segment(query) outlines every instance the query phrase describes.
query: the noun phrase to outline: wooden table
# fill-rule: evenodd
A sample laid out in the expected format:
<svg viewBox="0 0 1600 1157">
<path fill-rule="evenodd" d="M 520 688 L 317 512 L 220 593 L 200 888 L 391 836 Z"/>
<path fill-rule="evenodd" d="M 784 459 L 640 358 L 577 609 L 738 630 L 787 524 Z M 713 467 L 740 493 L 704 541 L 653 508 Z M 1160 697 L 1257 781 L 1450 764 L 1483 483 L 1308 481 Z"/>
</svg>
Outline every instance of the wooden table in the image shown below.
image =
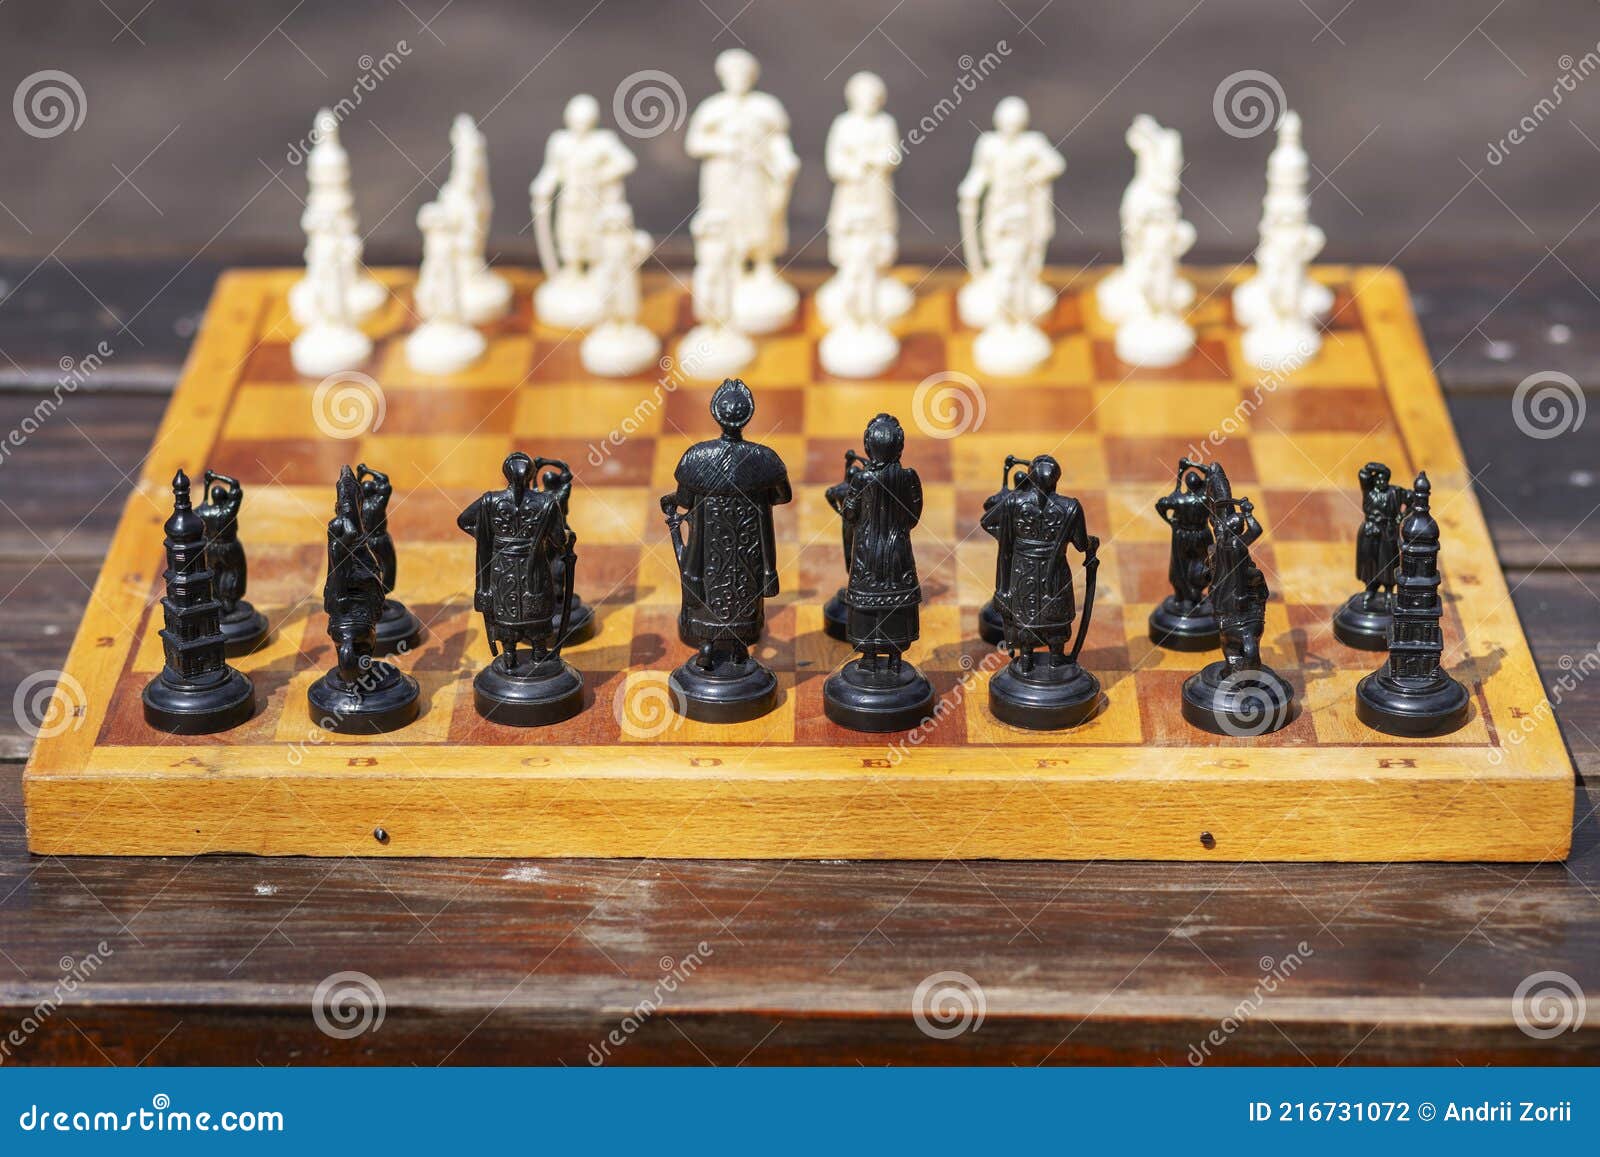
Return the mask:
<svg viewBox="0 0 1600 1157">
<path fill-rule="evenodd" d="M 233 857 L 143 860 L 32 858 L 25 849 L 19 778 L 30 740 L 7 715 L 0 737 L 0 1060 L 74 1063 L 589 1063 L 602 1056 L 621 1063 L 1187 1063 L 1203 1053 L 1220 1062 L 1513 1063 L 1600 1061 L 1600 1000 L 1583 1030 L 1535 1040 L 1514 1023 L 1512 994 L 1531 973 L 1555 969 L 1600 995 L 1600 790 L 1579 786 L 1573 854 L 1567 865 L 1156 865 L 1152 864 L 265 860 Z M 82 360 L 103 337 L 116 352 L 0 468 L 0 695 L 62 662 L 129 482 L 150 440 L 217 269 L 202 262 L 0 266 L 7 291 L 28 275 L 0 317 L 0 431 L 17 427 L 58 384 L 62 356 Z M 1547 684 L 1591 668 L 1600 638 L 1600 476 L 1593 425 L 1545 442 L 1522 436 L 1510 419 L 1512 390 L 1530 372 L 1561 369 L 1582 380 L 1600 352 L 1592 294 L 1559 264 L 1534 255 L 1406 270 L 1514 597 Z M 382 1026 L 345 1040 L 321 1031 L 311 1009 L 318 984 L 338 972 L 364 972 L 382 986 Z M 924 1032 L 911 1013 L 918 986 L 939 972 L 964 973 L 982 991 L 982 1025 L 943 1040 Z M 1556 711 L 1582 774 L 1600 772 L 1600 679 L 1562 690 Z"/>
</svg>

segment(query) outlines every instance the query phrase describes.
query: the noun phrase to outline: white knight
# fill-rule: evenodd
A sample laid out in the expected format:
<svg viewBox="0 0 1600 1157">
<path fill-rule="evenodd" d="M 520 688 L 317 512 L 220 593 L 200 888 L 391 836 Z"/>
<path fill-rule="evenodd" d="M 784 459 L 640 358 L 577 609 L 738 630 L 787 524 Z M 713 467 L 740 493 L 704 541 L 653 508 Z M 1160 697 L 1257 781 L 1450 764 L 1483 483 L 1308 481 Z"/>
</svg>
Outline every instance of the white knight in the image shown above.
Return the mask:
<svg viewBox="0 0 1600 1157">
<path fill-rule="evenodd" d="M 594 275 L 601 243 L 601 217 L 614 206 L 626 206 L 625 179 L 636 169 L 636 157 L 613 131 L 599 126 L 600 108 L 594 97 L 582 93 L 569 101 L 564 112 L 564 127 L 551 134 L 542 167 L 529 187 L 536 245 L 546 278 L 534 295 L 538 319 L 556 327 L 585 328 L 601 318 L 605 288 Z"/>
<path fill-rule="evenodd" d="M 1053 181 L 1065 171 L 1066 161 L 1042 133 L 1029 129 L 1028 105 L 1018 97 L 1005 97 L 995 109 L 993 130 L 980 134 L 971 167 L 957 190 L 964 258 L 971 278 L 958 294 L 958 310 L 965 325 L 982 328 L 996 318 L 998 309 L 998 287 L 988 270 L 988 250 L 998 240 L 999 222 L 1015 209 L 1023 212 L 1026 255 L 1023 267 L 1028 280 L 1027 305 L 1031 318 L 1049 311 L 1056 297 L 1041 280 L 1046 250 L 1054 231 Z"/>
<path fill-rule="evenodd" d="M 887 274 L 897 257 L 898 210 L 893 187 L 894 173 L 901 161 L 897 127 L 891 115 L 884 110 L 886 91 L 883 81 L 871 72 L 858 72 L 845 85 L 846 111 L 833 120 L 825 146 L 825 166 L 835 186 L 828 215 L 829 260 L 842 273 L 844 262 L 840 250 L 847 220 L 858 220 L 884 236 L 889 256 L 877 277 L 875 313 L 888 320 L 906 314 L 914 303 L 911 289 Z M 832 325 L 838 315 L 844 290 L 842 276 L 836 276 L 822 285 L 814 297 L 821 320 Z"/>
<path fill-rule="evenodd" d="M 728 49 L 716 57 L 715 71 L 723 90 L 706 99 L 694 111 L 687 128 L 686 149 L 690 157 L 702 162 L 700 174 L 700 207 L 724 213 L 740 271 L 734 294 L 734 324 L 747 333 L 770 333 L 792 321 L 798 304 L 798 292 L 779 275 L 775 262 L 787 246 L 787 215 L 790 196 L 800 162 L 789 137 L 789 119 L 781 103 L 769 94 L 755 90 L 760 68 L 752 55 L 741 49 Z"/>
</svg>

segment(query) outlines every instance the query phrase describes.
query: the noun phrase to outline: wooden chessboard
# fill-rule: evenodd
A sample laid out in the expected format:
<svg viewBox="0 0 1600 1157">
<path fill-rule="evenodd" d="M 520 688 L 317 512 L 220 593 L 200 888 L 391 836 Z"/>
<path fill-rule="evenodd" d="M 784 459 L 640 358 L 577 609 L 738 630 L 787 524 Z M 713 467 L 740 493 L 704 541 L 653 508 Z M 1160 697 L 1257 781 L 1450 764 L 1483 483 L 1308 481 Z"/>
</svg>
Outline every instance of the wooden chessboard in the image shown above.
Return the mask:
<svg viewBox="0 0 1600 1157">
<path fill-rule="evenodd" d="M 666 673 L 687 655 L 674 633 L 679 584 L 657 502 L 684 447 L 715 432 L 706 410 L 712 384 L 681 380 L 671 362 L 633 380 L 590 380 L 579 367 L 577 335 L 543 329 L 532 318 L 533 274 L 512 270 L 516 310 L 491 328 L 487 357 L 460 376 L 420 377 L 403 360 L 411 271 L 383 273 L 397 295 L 369 327 L 377 348 L 365 372 L 322 387 L 291 370 L 285 295 L 295 271 L 238 271 L 224 276 L 112 544 L 25 781 L 30 848 L 37 853 L 756 857 L 1311 860 L 1545 860 L 1567 855 L 1575 778 L 1500 572 L 1400 276 L 1390 269 L 1319 268 L 1338 298 L 1320 356 L 1284 380 L 1245 365 L 1222 271 L 1196 269 L 1198 349 L 1174 370 L 1138 372 L 1120 364 L 1092 302 L 1095 273 L 1054 270 L 1053 359 L 1027 381 L 986 380 L 971 363 L 972 334 L 954 319 L 955 273 L 901 270 L 919 289 L 897 366 L 878 382 L 831 380 L 816 362 L 820 329 L 807 299 L 795 327 L 765 339 L 747 375 L 759 404 L 748 433 L 779 450 L 796 482 L 796 502 L 777 511 L 783 593 L 771 605 L 763 659 L 779 673 L 784 699 L 771 716 L 740 726 L 696 725 L 667 711 Z M 567 655 L 585 674 L 593 701 L 572 721 L 534 732 L 491 725 L 474 714 L 470 677 L 489 657 L 470 599 L 472 542 L 455 527 L 456 513 L 481 490 L 500 485 L 499 462 L 513 447 L 570 460 L 577 473 L 571 517 L 581 539 L 578 591 L 598 608 L 601 631 Z M 1060 735 L 1014 731 L 988 714 L 985 681 L 995 665 L 975 621 L 993 583 L 993 544 L 975 523 L 1007 454 L 1055 453 L 1105 547 L 1084 663 L 1103 680 L 1107 706 L 1090 724 Z M 942 696 L 938 720 L 912 736 L 872 737 L 837 729 L 822 714 L 821 684 L 850 651 L 822 634 L 822 603 L 843 580 L 838 526 L 822 495 L 878 410 L 899 414 L 926 491 L 926 516 L 914 539 L 927 600 L 915 660 Z M 1146 641 L 1146 613 L 1166 592 L 1168 532 L 1152 510 L 1185 452 L 1220 458 L 1267 528 L 1255 552 L 1272 585 L 1263 656 L 1299 690 L 1299 713 L 1283 731 L 1257 738 L 1211 737 L 1182 721 L 1179 685 L 1214 655 L 1163 652 Z M 1336 642 L 1328 615 L 1352 591 L 1358 467 L 1386 460 L 1400 480 L 1427 469 L 1442 530 L 1448 666 L 1472 689 L 1472 718 L 1459 733 L 1422 742 L 1386 738 L 1356 721 L 1353 685 L 1382 658 Z M 161 532 L 174 471 L 211 465 L 243 480 L 251 598 L 275 624 L 267 647 L 235 663 L 255 680 L 259 711 L 247 725 L 213 738 L 171 738 L 143 725 L 139 689 L 160 667 Z M 396 592 L 428 625 L 424 644 L 398 661 L 422 684 L 423 716 L 392 736 L 340 738 L 313 729 L 304 690 L 332 661 L 319 600 L 334 477 L 343 462 L 385 469 L 397 487 L 390 520 L 401 558 Z M 664 273 L 647 280 L 646 322 L 674 348 L 691 321 L 685 283 Z"/>
</svg>

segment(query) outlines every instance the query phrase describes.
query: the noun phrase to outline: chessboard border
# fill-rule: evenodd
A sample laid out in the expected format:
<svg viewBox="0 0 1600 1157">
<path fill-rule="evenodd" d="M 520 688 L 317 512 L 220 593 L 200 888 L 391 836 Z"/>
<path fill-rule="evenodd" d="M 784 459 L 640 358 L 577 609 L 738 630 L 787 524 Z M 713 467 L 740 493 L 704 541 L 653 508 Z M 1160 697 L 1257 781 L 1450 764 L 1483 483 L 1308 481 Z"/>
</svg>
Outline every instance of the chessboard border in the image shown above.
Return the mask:
<svg viewBox="0 0 1600 1157">
<path fill-rule="evenodd" d="M 1073 747 L 1070 733 L 1007 749 L 1011 767 L 972 758 L 972 748 L 926 746 L 894 759 L 889 742 L 866 738 L 858 747 L 740 746 L 713 743 L 541 749 L 536 735 L 524 748 L 406 745 L 401 732 L 390 747 L 306 746 L 291 759 L 286 744 L 97 747 L 106 701 L 137 642 L 123 623 L 142 623 L 160 560 L 160 526 L 174 471 L 197 461 L 193 447 L 215 445 L 250 344 L 297 270 L 237 270 L 223 274 L 110 549 L 65 668 L 86 690 L 70 726 L 41 737 L 23 775 L 30 850 L 42 854 L 270 854 L 780 858 L 1284 860 L 1561 860 L 1569 852 L 1575 776 L 1511 602 L 1400 273 L 1387 267 L 1320 267 L 1319 278 L 1349 281 L 1407 456 L 1426 466 L 1438 492 L 1458 493 L 1450 555 L 1479 561 L 1472 596 L 1491 611 L 1481 621 L 1482 645 L 1504 653 L 1485 694 L 1490 722 L 1518 720 L 1515 743 L 1491 732 L 1492 746 L 1464 748 L 1375 737 L 1372 746 L 1277 748 L 1240 742 L 1187 748 Z M 1240 271 L 1194 270 L 1197 277 L 1231 282 Z M 383 270 L 382 280 L 403 287 L 411 271 Z M 1097 270 L 1072 282 L 1090 286 Z"/>
</svg>

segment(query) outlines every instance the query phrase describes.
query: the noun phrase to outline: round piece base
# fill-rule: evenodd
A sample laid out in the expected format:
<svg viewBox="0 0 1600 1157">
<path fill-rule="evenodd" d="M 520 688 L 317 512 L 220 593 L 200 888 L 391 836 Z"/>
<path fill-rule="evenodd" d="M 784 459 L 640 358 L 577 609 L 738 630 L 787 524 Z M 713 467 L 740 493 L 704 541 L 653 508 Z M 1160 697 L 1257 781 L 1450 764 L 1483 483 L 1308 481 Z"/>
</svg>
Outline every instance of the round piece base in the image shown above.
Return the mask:
<svg viewBox="0 0 1600 1157">
<path fill-rule="evenodd" d="M 1052 344 L 1043 331 L 1031 323 L 997 323 L 985 328 L 973 342 L 973 357 L 981 372 L 998 376 L 1023 376 L 1033 371 L 1050 358 Z"/>
<path fill-rule="evenodd" d="M 370 690 L 359 690 L 345 683 L 335 667 L 308 688 L 307 697 L 313 725 L 335 734 L 378 734 L 395 730 L 412 722 L 419 713 L 419 689 L 414 679 L 388 664 L 373 663 L 372 670 L 383 669 L 382 677 Z"/>
<path fill-rule="evenodd" d="M 1231 674 L 1225 662 L 1219 660 L 1210 664 L 1184 682 L 1182 689 L 1182 714 L 1190 724 L 1208 733 L 1236 737 L 1255 737 L 1282 729 L 1293 717 L 1293 688 L 1271 668 L 1264 666 Z"/>
<path fill-rule="evenodd" d="M 251 653 L 264 643 L 270 631 L 268 619 L 247 601 L 241 600 L 233 612 L 222 619 L 221 630 L 225 640 L 225 654 L 229 657 L 237 657 Z"/>
<path fill-rule="evenodd" d="M 1466 722 L 1470 711 L 1470 695 L 1462 684 L 1441 670 L 1433 680 L 1414 685 L 1391 677 L 1386 667 L 1363 678 L 1356 687 L 1356 712 L 1359 719 L 1369 727 L 1386 734 L 1405 737 L 1418 737 L 1445 734 L 1456 730 Z"/>
<path fill-rule="evenodd" d="M 486 339 L 479 331 L 461 322 L 440 319 L 425 322 L 406 339 L 404 346 L 406 362 L 415 372 L 435 376 L 449 375 L 463 370 L 482 356 L 486 348 Z"/>
<path fill-rule="evenodd" d="M 733 296 L 733 323 L 741 331 L 748 334 L 770 334 L 788 326 L 795 318 L 799 300 L 798 291 L 773 271 L 758 271 L 747 274 L 736 283 Z"/>
<path fill-rule="evenodd" d="M 1189 356 L 1195 345 L 1195 331 L 1182 318 L 1175 315 L 1149 315 L 1125 321 L 1117 330 L 1114 344 L 1117 359 L 1125 365 L 1148 368 L 1167 368 L 1181 363 Z"/>
<path fill-rule="evenodd" d="M 1097 678 L 1074 663 L 1050 667 L 1048 655 L 1036 655 L 1033 672 L 1023 674 L 1015 660 L 998 672 L 989 683 L 990 710 L 997 719 L 1012 726 L 1037 731 L 1054 731 L 1068 729 L 1087 721 L 1098 712 L 1101 702 L 1101 686 Z"/>
<path fill-rule="evenodd" d="M 603 377 L 627 377 L 636 375 L 656 365 L 660 352 L 660 341 L 651 331 L 638 323 L 606 323 L 589 332 L 580 344 L 580 362 L 588 373 Z"/>
<path fill-rule="evenodd" d="M 1153 643 L 1166 649 L 1187 652 L 1212 651 L 1221 645 L 1216 617 L 1208 602 L 1204 602 L 1193 612 L 1186 615 L 1181 612 L 1173 596 L 1169 596 L 1151 612 L 1148 622 L 1148 636 Z"/>
<path fill-rule="evenodd" d="M 858 732 L 884 733 L 911 730 L 933 713 L 935 698 L 932 684 L 913 664 L 903 661 L 898 673 L 868 673 L 857 658 L 826 679 L 823 690 L 825 714 L 833 723 Z"/>
<path fill-rule="evenodd" d="M 1308 362 L 1320 349 L 1322 339 L 1316 327 L 1306 320 L 1305 319 L 1269 320 L 1246 329 L 1241 340 L 1241 351 L 1250 366 L 1266 371 L 1287 373 Z"/>
<path fill-rule="evenodd" d="M 213 734 L 230 729 L 247 721 L 254 712 L 254 689 L 251 680 L 241 673 L 230 668 L 227 677 L 215 686 L 202 689 L 190 689 L 169 684 L 159 675 L 143 688 L 142 699 L 145 722 L 151 727 L 170 734 L 187 735 Z"/>
<path fill-rule="evenodd" d="M 386 599 L 375 632 L 376 643 L 373 654 L 382 656 L 411 650 L 418 644 L 422 633 L 422 625 L 415 615 L 399 600 Z"/>
<path fill-rule="evenodd" d="M 999 315 L 999 290 L 993 275 L 989 272 L 980 277 L 971 278 L 957 293 L 958 315 L 962 323 L 970 328 L 981 329 L 993 323 Z M 1028 316 L 1023 320 L 1034 321 L 1046 315 L 1055 306 L 1056 294 L 1041 282 L 1035 281 L 1027 290 Z"/>
<path fill-rule="evenodd" d="M 854 379 L 872 378 L 882 375 L 895 363 L 900 351 L 900 343 L 886 327 L 880 324 L 845 324 L 831 330 L 819 342 L 818 355 L 823 369 L 832 376 Z"/>
<path fill-rule="evenodd" d="M 1380 653 L 1388 649 L 1388 633 L 1392 620 L 1387 596 L 1381 595 L 1374 598 L 1372 609 L 1364 607 L 1365 594 L 1359 593 L 1350 598 L 1332 617 L 1333 632 L 1340 642 L 1353 648 Z"/>
<path fill-rule="evenodd" d="M 472 325 L 480 325 L 497 320 L 509 313 L 512 297 L 511 286 L 504 278 L 485 268 L 465 280 L 462 286 L 461 299 L 463 319 Z"/>
<path fill-rule="evenodd" d="M 978 615 L 979 633 L 983 641 L 991 645 L 997 646 L 1004 642 L 1004 627 L 1003 618 L 992 598 L 980 608 Z"/>
<path fill-rule="evenodd" d="M 842 642 L 848 642 L 848 627 L 849 605 L 845 588 L 840 588 L 824 605 L 823 610 L 825 635 Z"/>
<path fill-rule="evenodd" d="M 583 682 L 578 670 L 559 658 L 547 659 L 535 665 L 527 654 L 520 657 L 517 672 L 509 671 L 503 653 L 476 674 L 473 682 L 475 705 L 480 716 L 492 722 L 515 727 L 540 727 L 560 722 L 575 716 L 583 707 Z"/>
<path fill-rule="evenodd" d="M 718 381 L 738 374 L 754 359 L 756 351 L 755 343 L 743 333 L 729 327 L 703 323 L 685 333 L 677 348 L 677 364 L 685 375 L 697 380 Z"/>
<path fill-rule="evenodd" d="M 675 709 L 686 718 L 699 722 L 718 723 L 736 723 L 749 721 L 765 715 L 777 705 L 779 691 L 777 678 L 770 669 L 752 657 L 741 664 L 721 660 L 712 671 L 707 671 L 694 660 L 681 664 L 668 678 Z"/>
<path fill-rule="evenodd" d="M 534 308 L 536 316 L 540 322 L 553 328 L 586 329 L 600 322 L 603 310 L 603 303 L 599 291 L 589 278 L 572 272 L 564 272 L 550 278 L 539 285 L 534 294 Z"/>
<path fill-rule="evenodd" d="M 304 377 L 317 378 L 355 369 L 365 363 L 372 354 L 372 341 L 355 326 L 335 323 L 322 323 L 308 326 L 291 343 L 291 362 L 296 372 Z"/>
</svg>

